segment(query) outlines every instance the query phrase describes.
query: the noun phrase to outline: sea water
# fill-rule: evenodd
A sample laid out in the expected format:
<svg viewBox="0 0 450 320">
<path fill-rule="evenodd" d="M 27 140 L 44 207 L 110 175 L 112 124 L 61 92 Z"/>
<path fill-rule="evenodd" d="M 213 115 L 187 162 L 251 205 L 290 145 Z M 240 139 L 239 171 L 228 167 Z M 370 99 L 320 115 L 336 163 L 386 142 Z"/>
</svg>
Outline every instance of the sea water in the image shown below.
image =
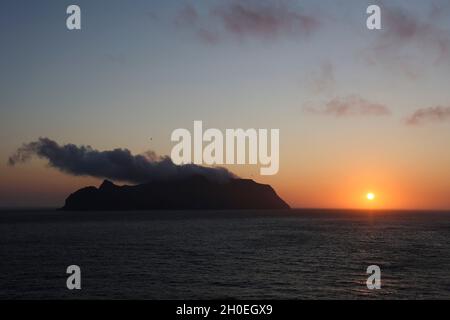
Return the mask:
<svg viewBox="0 0 450 320">
<path fill-rule="evenodd" d="M 0 214 L 0 299 L 11 299 L 214 299 L 450 299 L 450 212 L 380 212 L 317 210 L 259 211 L 68 212 L 52 210 L 2 210 Z M 69 291 L 66 286 L 66 267 L 77 264 L 81 270 L 82 289 Z M 369 290 L 366 285 L 367 269 L 372 264 L 381 268 L 381 290 Z"/>
</svg>

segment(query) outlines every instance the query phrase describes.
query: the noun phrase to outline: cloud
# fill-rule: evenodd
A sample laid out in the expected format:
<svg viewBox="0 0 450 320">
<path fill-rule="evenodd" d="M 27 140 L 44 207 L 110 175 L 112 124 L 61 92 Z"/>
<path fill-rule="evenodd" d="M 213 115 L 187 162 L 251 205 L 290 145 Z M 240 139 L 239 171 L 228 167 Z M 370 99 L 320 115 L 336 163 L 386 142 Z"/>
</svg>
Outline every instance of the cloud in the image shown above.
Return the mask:
<svg viewBox="0 0 450 320">
<path fill-rule="evenodd" d="M 379 34 L 374 44 L 368 51 L 368 60 L 375 63 L 380 62 L 385 64 L 389 67 L 400 67 L 408 75 L 416 76 L 418 71 L 414 69 L 415 62 L 420 61 L 422 65 L 425 60 L 434 63 L 438 63 L 448 61 L 450 57 L 450 35 L 449 31 L 440 27 L 433 17 L 437 13 L 431 12 L 422 19 L 404 8 L 394 7 L 390 7 L 386 5 L 383 9 L 382 14 L 383 29 Z"/>
<path fill-rule="evenodd" d="M 219 181 L 224 181 L 236 177 L 225 168 L 216 168 L 204 167 L 192 164 L 178 166 L 173 163 L 169 157 L 158 157 L 154 152 L 150 152 L 140 155 L 132 155 L 128 149 L 116 149 L 108 151 L 99 151 L 94 149 L 89 146 L 77 146 L 73 144 L 60 145 L 54 141 L 47 138 L 40 138 L 36 141 L 24 144 L 9 158 L 8 164 L 12 166 L 29 160 L 34 156 L 48 160 L 49 166 L 57 169 L 65 173 L 77 176 L 88 176 L 135 183 L 143 183 L 158 180 L 175 180 L 185 178 L 194 175 L 202 175 L 212 180 Z"/>
<path fill-rule="evenodd" d="M 450 2 L 447 0 L 438 0 L 431 3 L 430 17 L 434 20 L 438 20 L 442 18 L 442 19 L 446 20 L 448 19 L 448 15 L 450 11 Z"/>
<path fill-rule="evenodd" d="M 274 37 L 279 36 L 284 34 L 309 35 L 318 28 L 320 24 L 316 17 L 300 12 L 293 10 L 283 2 L 271 3 L 260 1 L 251 1 L 243 2 L 233 1 L 224 6 L 219 7 L 214 10 L 214 14 L 220 18 L 225 29 L 230 33 L 240 37 L 247 36 Z"/>
<path fill-rule="evenodd" d="M 202 27 L 198 27 L 196 33 L 200 40 L 207 44 L 217 44 L 220 40 L 220 35 L 216 32 L 214 32 Z"/>
<path fill-rule="evenodd" d="M 193 30 L 196 36 L 203 42 L 207 44 L 215 44 L 219 42 L 220 36 L 217 32 L 206 26 L 206 22 L 195 7 L 187 2 L 183 6 L 177 14 L 174 21 L 176 26 L 181 29 Z"/>
<path fill-rule="evenodd" d="M 314 114 L 332 115 L 336 117 L 359 116 L 382 116 L 390 114 L 390 110 L 385 106 L 381 104 L 369 102 L 369 101 L 356 95 L 350 95 L 345 97 L 336 97 L 327 102 L 324 106 L 320 107 L 306 107 L 304 111 Z"/>
<path fill-rule="evenodd" d="M 334 69 L 334 65 L 329 62 L 325 62 L 321 64 L 319 72 L 313 73 L 311 76 L 309 83 L 310 88 L 313 94 L 317 94 L 328 93 L 333 91 L 336 84 Z"/>
<path fill-rule="evenodd" d="M 193 6 L 189 4 L 184 5 L 178 13 L 175 19 L 176 26 L 184 28 L 191 28 L 203 41 L 211 43 L 216 43 L 226 34 L 239 38 L 241 40 L 249 37 L 267 39 L 274 39 L 278 37 L 287 35 L 302 36 L 309 36 L 319 28 L 320 22 L 318 18 L 313 15 L 294 9 L 284 1 L 277 2 L 256 0 L 240 1 L 233 0 L 225 2 L 213 7 L 203 15 Z"/>
<path fill-rule="evenodd" d="M 424 22 L 406 12 L 403 12 L 399 10 L 387 10 L 385 17 L 386 24 L 388 29 L 387 32 L 388 37 L 385 37 L 385 41 L 384 45 L 398 45 L 400 41 L 403 45 L 412 41 L 416 41 L 418 45 L 428 48 L 437 50 L 438 58 L 444 58 L 448 57 L 450 45 L 450 39 L 447 31 L 441 29 L 434 25 L 432 21 Z"/>
<path fill-rule="evenodd" d="M 433 107 L 418 109 L 411 115 L 407 118 L 406 123 L 409 125 L 418 125 L 426 123 L 435 122 L 441 122 L 445 121 L 450 120 L 450 106 L 445 107 L 437 106 L 438 107 Z"/>
<path fill-rule="evenodd" d="M 185 4 L 182 9 L 178 12 L 175 22 L 178 26 L 182 27 L 187 26 L 195 26 L 197 23 L 199 19 L 199 15 L 196 9 L 196 8 L 189 4 Z"/>
</svg>

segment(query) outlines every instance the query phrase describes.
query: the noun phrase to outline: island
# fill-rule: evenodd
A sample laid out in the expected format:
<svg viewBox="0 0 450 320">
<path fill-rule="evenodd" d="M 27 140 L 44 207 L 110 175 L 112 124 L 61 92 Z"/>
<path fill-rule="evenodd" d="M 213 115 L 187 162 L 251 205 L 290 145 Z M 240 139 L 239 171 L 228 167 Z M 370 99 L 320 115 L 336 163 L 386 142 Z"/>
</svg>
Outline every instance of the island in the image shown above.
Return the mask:
<svg viewBox="0 0 450 320">
<path fill-rule="evenodd" d="M 80 189 L 68 197 L 62 210 L 69 211 L 109 211 L 142 210 L 227 210 L 250 209 L 254 210 L 279 209 L 290 209 L 289 205 L 279 197 L 270 185 L 260 184 L 252 180 L 235 178 L 224 181 L 213 181 L 204 176 L 198 175 L 182 179 L 169 181 L 157 181 L 130 186 L 129 185 L 119 186 L 110 181 L 106 180 L 97 188 L 92 186 Z"/>
</svg>

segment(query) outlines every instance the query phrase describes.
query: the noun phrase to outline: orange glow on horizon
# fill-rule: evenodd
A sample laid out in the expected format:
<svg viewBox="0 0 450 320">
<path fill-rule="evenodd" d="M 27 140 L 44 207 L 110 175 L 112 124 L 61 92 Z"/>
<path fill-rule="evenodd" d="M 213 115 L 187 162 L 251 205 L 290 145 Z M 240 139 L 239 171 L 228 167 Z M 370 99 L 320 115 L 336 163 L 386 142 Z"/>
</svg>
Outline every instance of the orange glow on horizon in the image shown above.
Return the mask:
<svg viewBox="0 0 450 320">
<path fill-rule="evenodd" d="M 293 208 L 353 209 L 368 210 L 388 210 L 393 209 L 416 210 L 450 210 L 450 200 L 448 196 L 448 190 L 450 186 L 446 180 L 442 181 L 442 177 L 447 178 L 444 174 L 427 176 L 421 175 L 413 176 L 410 172 L 379 165 L 375 166 L 352 164 L 336 168 L 315 163 L 309 166 L 306 162 L 301 167 L 288 163 L 282 166 L 279 174 L 275 176 L 260 176 L 255 167 L 228 166 L 231 170 L 241 177 L 253 179 L 257 182 L 271 185 L 279 196 Z M 0 164 L 0 172 L 3 178 L 0 184 L 0 202 L 5 206 L 62 206 L 66 197 L 71 193 L 83 187 L 92 185 L 97 186 L 101 183 L 101 179 L 86 177 L 73 177 L 48 167 L 44 161 L 38 160 L 18 167 L 8 167 L 4 164 Z M 374 194 L 373 201 L 368 198 L 369 192 Z"/>
</svg>

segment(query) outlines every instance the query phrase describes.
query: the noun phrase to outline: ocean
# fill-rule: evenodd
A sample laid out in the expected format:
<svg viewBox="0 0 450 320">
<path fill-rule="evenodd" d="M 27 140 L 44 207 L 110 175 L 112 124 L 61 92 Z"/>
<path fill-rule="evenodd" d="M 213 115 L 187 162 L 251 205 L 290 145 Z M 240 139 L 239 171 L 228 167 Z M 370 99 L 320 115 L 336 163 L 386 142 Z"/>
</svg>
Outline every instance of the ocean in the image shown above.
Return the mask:
<svg viewBox="0 0 450 320">
<path fill-rule="evenodd" d="M 450 212 L 374 212 L 331 210 L 250 211 L 104 212 L 64 212 L 53 210 L 2 210 L 0 214 L 0 299 L 450 299 Z M 68 265 L 78 265 L 81 269 L 81 290 L 67 290 L 66 285 Z M 372 264 L 381 268 L 381 290 L 369 290 L 366 285 L 367 269 Z"/>
</svg>

